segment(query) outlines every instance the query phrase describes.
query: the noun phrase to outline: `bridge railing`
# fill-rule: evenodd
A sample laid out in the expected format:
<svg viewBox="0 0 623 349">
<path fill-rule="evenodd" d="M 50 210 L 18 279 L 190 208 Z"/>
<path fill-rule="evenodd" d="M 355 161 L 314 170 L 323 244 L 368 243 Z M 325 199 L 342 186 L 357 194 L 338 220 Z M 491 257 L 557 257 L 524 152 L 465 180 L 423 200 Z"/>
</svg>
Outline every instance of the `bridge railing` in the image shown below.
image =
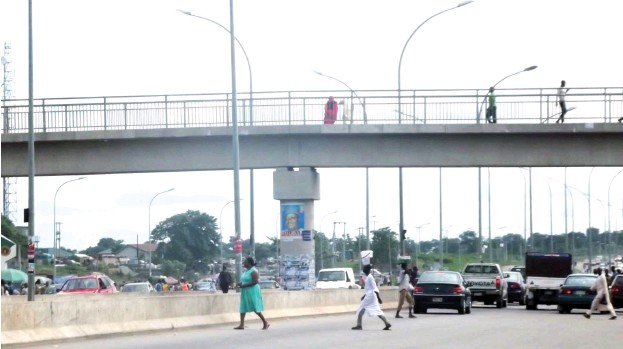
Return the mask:
<svg viewBox="0 0 623 349">
<path fill-rule="evenodd" d="M 323 124 L 324 106 L 328 96 L 333 96 L 340 103 L 337 124 L 468 124 L 485 123 L 486 97 L 487 90 L 477 89 L 449 89 L 445 90 L 401 90 L 400 106 L 397 91 L 386 90 L 288 91 L 266 92 L 254 92 L 252 102 L 248 93 L 238 93 L 237 113 L 240 126 L 304 125 Z M 48 132 L 202 127 L 226 127 L 232 125 L 231 104 L 231 94 L 196 94 L 47 98 L 34 99 L 34 132 Z M 524 89 L 496 89 L 497 123 L 523 123 L 530 124 L 555 122 L 560 109 L 557 103 L 556 88 L 528 88 Z M 616 122 L 623 114 L 623 88 L 619 87 L 571 88 L 566 97 L 568 112 L 565 118 L 565 123 L 603 123 Z M 3 100 L 2 111 L 3 133 L 23 133 L 28 131 L 28 99 Z"/>
</svg>

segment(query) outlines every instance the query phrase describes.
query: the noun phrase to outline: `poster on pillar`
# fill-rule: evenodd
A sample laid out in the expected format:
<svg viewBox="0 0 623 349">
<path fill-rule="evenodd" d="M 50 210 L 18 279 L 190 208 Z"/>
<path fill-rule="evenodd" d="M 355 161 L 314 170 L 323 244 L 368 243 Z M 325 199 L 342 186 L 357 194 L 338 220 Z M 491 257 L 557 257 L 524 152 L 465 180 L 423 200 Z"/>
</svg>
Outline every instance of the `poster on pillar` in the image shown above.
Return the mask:
<svg viewBox="0 0 623 349">
<path fill-rule="evenodd" d="M 279 271 L 282 287 L 288 290 L 295 290 L 310 289 L 314 287 L 315 283 L 315 269 L 314 242 L 312 229 L 306 229 L 305 222 L 305 204 L 301 203 L 281 203 L 281 210 L 280 255 L 280 266 Z"/>
</svg>

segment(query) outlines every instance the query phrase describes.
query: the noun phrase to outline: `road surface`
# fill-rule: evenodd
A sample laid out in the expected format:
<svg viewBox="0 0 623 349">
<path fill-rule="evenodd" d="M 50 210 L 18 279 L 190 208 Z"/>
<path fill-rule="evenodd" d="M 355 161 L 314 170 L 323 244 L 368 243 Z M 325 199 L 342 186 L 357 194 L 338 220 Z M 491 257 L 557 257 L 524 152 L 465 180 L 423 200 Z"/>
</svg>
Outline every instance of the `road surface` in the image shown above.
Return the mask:
<svg viewBox="0 0 623 349">
<path fill-rule="evenodd" d="M 382 331 L 382 321 L 364 316 L 363 331 L 354 331 L 350 328 L 355 325 L 355 313 L 327 316 L 269 320 L 271 325 L 269 330 L 263 332 L 255 314 L 248 314 L 247 328 L 243 331 L 233 330 L 234 324 L 117 336 L 77 340 L 36 345 L 9 346 L 15 348 L 107 349 L 112 348 L 185 349 L 204 348 L 301 348 L 360 348 L 365 342 L 372 348 L 440 348 L 456 349 L 463 348 L 494 349 L 511 348 L 619 348 L 623 340 L 623 313 L 619 311 L 619 319 L 611 322 L 606 315 L 594 315 L 591 320 L 586 320 L 578 309 L 569 315 L 561 315 L 551 306 L 548 310 L 528 311 L 523 307 L 510 305 L 507 309 L 476 305 L 470 315 L 459 315 L 454 311 L 430 310 L 428 314 L 419 314 L 416 319 L 394 319 L 392 310 L 385 312 L 393 326 L 390 331 Z"/>
</svg>

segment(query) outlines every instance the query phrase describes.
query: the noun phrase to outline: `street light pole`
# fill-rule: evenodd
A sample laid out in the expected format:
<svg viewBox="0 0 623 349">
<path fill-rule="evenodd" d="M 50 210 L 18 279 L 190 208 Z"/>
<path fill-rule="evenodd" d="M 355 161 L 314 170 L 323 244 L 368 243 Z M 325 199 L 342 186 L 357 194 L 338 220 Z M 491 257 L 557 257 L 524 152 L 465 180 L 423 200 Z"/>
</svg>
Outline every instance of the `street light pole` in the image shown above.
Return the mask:
<svg viewBox="0 0 623 349">
<path fill-rule="evenodd" d="M 439 171 L 439 242 L 440 270 L 443 270 L 443 216 L 442 214 L 443 210 L 442 197 L 443 199 L 442 190 L 442 169 L 440 166 Z"/>
<path fill-rule="evenodd" d="M 230 0 L 230 21 L 231 31 L 221 24 L 211 19 L 201 16 L 193 14 L 191 12 L 177 9 L 180 13 L 210 22 L 218 26 L 230 34 L 231 43 L 232 77 L 233 103 L 232 107 L 233 111 L 233 121 L 235 130 L 234 149 L 234 178 L 239 178 L 237 171 L 239 171 L 239 157 L 237 127 L 237 119 L 235 99 L 235 57 L 234 40 L 240 47 L 245 57 L 247 63 L 249 74 L 249 124 L 253 125 L 254 118 L 253 109 L 253 86 L 252 71 L 250 61 L 246 51 L 243 45 L 233 33 L 233 0 Z M 251 255 L 255 257 L 254 214 L 253 175 L 253 169 L 250 169 L 250 231 Z M 235 203 L 238 205 L 236 211 L 237 218 L 236 223 L 238 227 L 236 230 L 239 238 L 240 227 L 239 229 L 240 222 L 239 215 L 240 215 L 239 202 Z M 239 187 L 239 180 L 234 183 L 235 189 Z M 236 271 L 240 269 L 238 265 Z"/>
<path fill-rule="evenodd" d="M 421 225 L 415 227 L 417 230 L 418 243 L 415 253 L 416 251 L 416 265 L 419 265 L 419 261 L 418 261 L 420 249 L 421 238 L 420 231 L 421 233 L 421 228 L 431 223 L 429 222 L 428 222 Z"/>
<path fill-rule="evenodd" d="M 618 175 L 620 175 L 623 171 L 623 170 L 620 170 L 611 180 L 608 189 L 608 203 L 607 207 L 608 213 L 607 218 L 608 216 L 608 233 L 609 231 L 608 239 L 608 243 L 609 249 L 612 242 L 611 239 L 612 234 L 611 221 L 610 209 L 611 205 L 610 198 L 611 188 L 612 184 Z M 609 262 L 611 262 L 611 257 L 609 253 Z"/>
<path fill-rule="evenodd" d="M 223 261 L 224 257 L 223 252 L 223 248 L 224 244 L 223 242 L 222 223 L 222 215 L 223 211 L 227 205 L 234 202 L 234 200 L 231 200 L 226 203 L 223 206 L 220 212 L 219 219 L 219 229 L 221 237 L 220 248 L 220 252 L 221 264 Z"/>
<path fill-rule="evenodd" d="M 170 189 L 158 193 L 154 195 L 150 201 L 148 208 L 148 239 L 150 245 L 152 244 L 151 223 L 151 206 L 155 198 L 160 195 L 174 190 L 176 188 L 170 188 Z M 152 255 L 151 246 L 149 246 L 149 276 L 151 279 L 152 273 Z M 137 259 L 137 265 L 141 266 L 140 265 L 139 261 Z M 137 246 L 137 255 L 138 253 L 138 244 Z"/>
<path fill-rule="evenodd" d="M 491 218 L 491 180 L 490 169 L 488 166 L 487 170 L 488 186 L 488 219 L 489 251 L 489 262 L 492 263 L 493 261 L 493 251 L 492 247 L 493 247 L 492 239 Z"/>
<path fill-rule="evenodd" d="M 536 69 L 538 66 L 534 65 L 524 69 L 506 76 L 500 80 L 491 87 L 493 90 L 499 84 L 508 78 L 518 74 Z M 477 119 L 477 123 L 480 123 L 480 120 L 482 108 L 486 100 L 486 98 L 487 94 L 485 94 L 479 108 L 478 113 Z"/>
<path fill-rule="evenodd" d="M 554 253 L 553 233 L 553 215 L 552 204 L 553 206 L 552 199 L 552 195 L 551 186 L 549 182 L 550 181 L 546 181 L 549 191 L 549 196 L 550 200 L 549 200 L 550 220 L 550 253 Z"/>
<path fill-rule="evenodd" d="M 416 32 L 426 23 L 433 18 L 444 13 L 457 8 L 467 5 L 474 1 L 464 1 L 455 6 L 452 7 L 439 12 L 429 17 L 420 24 L 411 34 L 405 43 L 401 52 L 398 67 L 398 113 L 399 123 L 401 123 L 402 114 L 401 105 L 401 66 L 404 53 L 409 42 Z"/>
<path fill-rule="evenodd" d="M 71 182 L 85 179 L 87 177 L 79 177 L 65 182 L 60 185 L 57 189 L 54 196 L 53 207 L 53 222 L 54 226 L 53 231 L 53 259 L 52 257 L 53 271 L 52 277 L 53 283 L 56 276 L 56 258 L 58 254 L 58 249 L 61 247 L 57 245 L 58 237 L 57 227 L 56 214 L 56 201 L 58 193 L 63 186 Z"/>
<path fill-rule="evenodd" d="M 589 268 L 589 272 L 593 271 L 592 270 L 592 245 L 591 222 L 591 177 L 595 168 L 594 166 L 589 173 L 588 184 L 588 227 L 587 231 L 588 239 L 588 248 Z"/>
<path fill-rule="evenodd" d="M 28 93 L 28 181 L 28 241 L 30 245 L 35 234 L 35 201 L 34 197 L 35 193 L 35 151 L 34 128 L 34 113 L 33 70 L 33 40 L 32 17 L 32 0 L 28 0 L 28 5 Z M 28 290 L 27 301 L 34 301 L 34 269 L 31 271 L 29 264 L 28 271 Z"/>
</svg>

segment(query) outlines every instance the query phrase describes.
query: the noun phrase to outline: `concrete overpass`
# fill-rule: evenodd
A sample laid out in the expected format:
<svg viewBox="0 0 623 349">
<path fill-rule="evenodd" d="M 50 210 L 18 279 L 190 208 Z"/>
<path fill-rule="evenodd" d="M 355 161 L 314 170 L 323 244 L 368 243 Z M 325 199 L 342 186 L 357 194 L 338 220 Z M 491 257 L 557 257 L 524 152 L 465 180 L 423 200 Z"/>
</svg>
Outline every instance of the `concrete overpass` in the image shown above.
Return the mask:
<svg viewBox="0 0 623 349">
<path fill-rule="evenodd" d="M 242 169 L 290 167 L 463 167 L 529 166 L 533 167 L 578 166 L 623 166 L 623 124 L 516 125 L 512 124 L 483 125 L 328 125 L 240 127 L 240 165 Z M 64 175 L 211 170 L 231 169 L 231 128 L 202 128 L 36 133 L 36 175 Z M 27 176 L 27 134 L 4 134 L 2 138 L 2 176 Z"/>
</svg>

